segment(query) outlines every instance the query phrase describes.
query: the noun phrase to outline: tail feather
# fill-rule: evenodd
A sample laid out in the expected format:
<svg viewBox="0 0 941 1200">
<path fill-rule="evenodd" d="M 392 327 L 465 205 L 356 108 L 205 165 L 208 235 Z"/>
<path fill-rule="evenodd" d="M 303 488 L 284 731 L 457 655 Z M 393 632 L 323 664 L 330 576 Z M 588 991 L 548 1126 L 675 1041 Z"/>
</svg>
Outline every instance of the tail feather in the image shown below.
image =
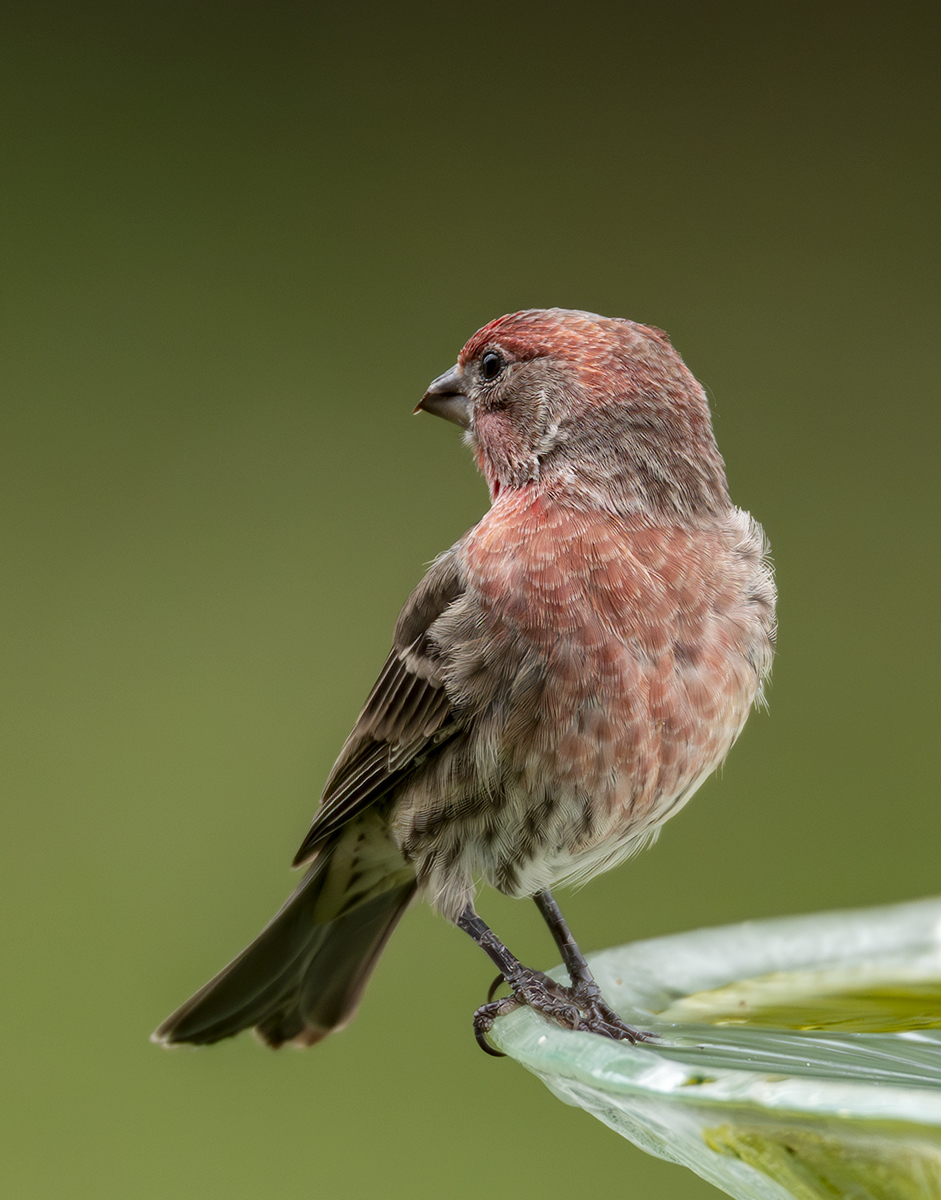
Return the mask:
<svg viewBox="0 0 941 1200">
<path fill-rule="evenodd" d="M 372 853 L 368 856 L 373 883 L 365 893 L 354 889 L 363 872 L 350 848 L 347 831 L 324 849 L 288 902 L 249 946 L 173 1014 L 154 1033 L 153 1040 L 167 1045 L 184 1042 L 208 1045 L 253 1026 L 266 1043 L 274 1047 L 290 1041 L 309 1046 L 351 1021 L 369 978 L 388 939 L 415 893 L 416 880 L 385 835 L 380 845 L 362 829 L 356 834 L 360 865 L 363 841 L 372 841 Z M 388 868 L 376 878 L 380 853 Z M 347 842 L 337 855 L 338 843 Z"/>
<path fill-rule="evenodd" d="M 297 991 L 287 1004 L 279 1005 L 269 1017 L 257 1023 L 257 1032 L 269 1045 L 276 1046 L 290 1040 L 302 1045 L 313 1045 L 329 1033 L 346 1025 L 354 1016 L 367 983 L 390 936 L 413 896 L 417 885 L 413 881 L 377 896 L 334 921 L 327 927 L 307 970 L 302 973 Z"/>
</svg>

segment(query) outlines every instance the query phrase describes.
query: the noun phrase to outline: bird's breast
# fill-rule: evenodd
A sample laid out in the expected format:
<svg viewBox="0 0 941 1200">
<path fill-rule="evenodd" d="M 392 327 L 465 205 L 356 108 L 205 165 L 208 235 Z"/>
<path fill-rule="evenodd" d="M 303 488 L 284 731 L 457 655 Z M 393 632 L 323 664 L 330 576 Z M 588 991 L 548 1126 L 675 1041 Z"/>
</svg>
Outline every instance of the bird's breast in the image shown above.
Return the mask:
<svg viewBox="0 0 941 1200">
<path fill-rule="evenodd" d="M 722 759 L 738 735 L 761 684 L 755 649 L 767 635 L 762 616 L 747 601 L 761 546 L 743 556 L 740 542 L 724 528 L 630 527 L 613 516 L 550 503 L 543 495 L 522 493 L 502 500 L 472 533 L 463 547 L 463 567 L 477 615 L 473 654 L 455 657 L 452 684 L 475 707 L 474 720 L 492 768 L 524 793 L 540 789 L 549 778 L 557 788 L 592 797 L 598 805 L 639 818 L 666 805 Z M 489 681 L 491 695 L 474 694 L 475 682 Z"/>
</svg>

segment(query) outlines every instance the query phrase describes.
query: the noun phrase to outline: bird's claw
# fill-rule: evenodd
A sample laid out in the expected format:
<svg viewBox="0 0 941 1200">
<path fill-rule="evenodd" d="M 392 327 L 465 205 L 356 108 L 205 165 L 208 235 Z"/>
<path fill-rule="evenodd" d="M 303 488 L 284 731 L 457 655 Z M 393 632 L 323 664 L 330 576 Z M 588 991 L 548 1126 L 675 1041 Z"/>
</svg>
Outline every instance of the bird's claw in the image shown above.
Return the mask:
<svg viewBox="0 0 941 1200">
<path fill-rule="evenodd" d="M 636 1030 L 626 1024 L 604 999 L 597 984 L 592 980 L 575 985 L 571 990 L 572 997 L 585 1023 L 577 1027 L 617 1040 L 626 1040 L 632 1043 L 657 1041 L 657 1034 Z"/>
<path fill-rule="evenodd" d="M 604 1000 L 594 981 L 565 987 L 541 972 L 526 970 L 507 982 L 513 990 L 511 995 L 495 1001 L 490 998 L 501 981 L 501 977 L 491 986 L 487 1002 L 474 1013 L 474 1031 L 477 1042 L 485 1052 L 496 1057 L 506 1056 L 491 1046 L 487 1037 L 496 1019 L 524 1005 L 532 1008 L 565 1029 L 593 1033 L 614 1040 L 625 1040 L 631 1043 L 654 1040 L 655 1035 L 635 1030 L 624 1023 L 618 1015 Z"/>
<path fill-rule="evenodd" d="M 487 1003 L 489 1004 L 492 1000 L 498 988 L 506 982 L 502 973 L 496 976 L 489 988 L 487 994 Z"/>
</svg>

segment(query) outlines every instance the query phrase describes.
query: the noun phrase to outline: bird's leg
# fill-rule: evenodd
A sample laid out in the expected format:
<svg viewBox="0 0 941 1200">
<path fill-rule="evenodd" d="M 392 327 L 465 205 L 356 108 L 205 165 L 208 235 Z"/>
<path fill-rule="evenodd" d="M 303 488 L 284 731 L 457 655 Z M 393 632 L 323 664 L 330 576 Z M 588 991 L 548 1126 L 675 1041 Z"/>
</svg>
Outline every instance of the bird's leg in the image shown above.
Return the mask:
<svg viewBox="0 0 941 1200">
<path fill-rule="evenodd" d="M 486 1040 L 486 1036 L 497 1017 L 504 1015 L 526 1003 L 568 1028 L 575 1028 L 579 1015 L 568 999 L 566 990 L 542 973 L 526 967 L 516 958 L 469 905 L 457 922 L 458 926 L 470 935 L 498 967 L 503 978 L 512 989 L 512 995 L 480 1006 L 474 1016 L 474 1033 L 480 1047 L 493 1056 L 504 1057 L 499 1051 L 494 1050 Z"/>
<path fill-rule="evenodd" d="M 593 975 L 564 918 L 556 902 L 549 889 L 544 889 L 533 897 L 563 958 L 563 962 L 573 985 L 586 984 L 594 984 Z"/>
<path fill-rule="evenodd" d="M 477 1041 L 488 1054 L 502 1056 L 487 1043 L 486 1036 L 496 1019 L 523 1005 L 528 1005 L 564 1028 L 598 1033 L 609 1038 L 635 1040 L 640 1036 L 626 1026 L 601 999 L 593 980 L 594 993 L 587 991 L 582 994 L 577 987 L 566 988 L 543 973 L 524 966 L 506 947 L 469 905 L 456 923 L 489 955 L 513 992 L 510 996 L 482 1005 L 474 1015 L 474 1030 Z"/>
<path fill-rule="evenodd" d="M 592 1030 L 613 1038 L 636 1042 L 650 1039 L 652 1035 L 642 1033 L 627 1026 L 604 999 L 584 956 L 574 938 L 556 902 L 549 889 L 544 889 L 534 896 L 535 903 L 544 919 L 561 954 L 572 985 L 570 994 L 573 1001 L 593 1026 L 597 1024 L 601 1026 Z"/>
</svg>

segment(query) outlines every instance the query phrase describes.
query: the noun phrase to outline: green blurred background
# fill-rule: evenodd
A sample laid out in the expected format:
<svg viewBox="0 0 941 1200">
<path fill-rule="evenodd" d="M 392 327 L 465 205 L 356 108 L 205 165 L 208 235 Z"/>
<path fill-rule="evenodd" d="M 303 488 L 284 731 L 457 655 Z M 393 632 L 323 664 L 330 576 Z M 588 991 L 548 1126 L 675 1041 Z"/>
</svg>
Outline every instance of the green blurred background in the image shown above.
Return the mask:
<svg viewBox="0 0 941 1200">
<path fill-rule="evenodd" d="M 574 1194 L 705 1200 L 716 1192 L 683 1170 L 647 1158 L 581 1113 L 563 1107 L 517 1066 L 481 1055 L 469 1027 L 493 970 L 468 940 L 425 909 L 410 913 L 389 948 L 354 1025 L 314 1051 L 269 1053 L 247 1037 L 201 1052 L 164 1053 L 146 1041 L 151 1028 L 255 934 L 292 885 L 286 866 L 306 827 L 323 779 L 384 657 L 397 610 L 427 562 L 481 515 L 487 494 L 453 428 L 409 411 L 481 323 L 514 308 L 558 303 L 664 326 L 710 393 L 735 500 L 759 516 L 772 538 L 782 599 L 780 647 L 768 713 L 754 717 L 725 769 L 644 857 L 561 899 L 586 949 L 713 923 L 921 896 L 940 890 L 938 843 L 939 181 L 936 5 L 662 5 L 321 7 L 288 3 L 57 7 L 38 3 L 6 8 L 0 26 L 3 649 L 2 1009 L 5 1064 L 2 1183 L 5 1196 L 225 1200 Z M 524 959 L 549 967 L 556 957 L 532 906 L 485 895 L 480 909 Z"/>
</svg>

